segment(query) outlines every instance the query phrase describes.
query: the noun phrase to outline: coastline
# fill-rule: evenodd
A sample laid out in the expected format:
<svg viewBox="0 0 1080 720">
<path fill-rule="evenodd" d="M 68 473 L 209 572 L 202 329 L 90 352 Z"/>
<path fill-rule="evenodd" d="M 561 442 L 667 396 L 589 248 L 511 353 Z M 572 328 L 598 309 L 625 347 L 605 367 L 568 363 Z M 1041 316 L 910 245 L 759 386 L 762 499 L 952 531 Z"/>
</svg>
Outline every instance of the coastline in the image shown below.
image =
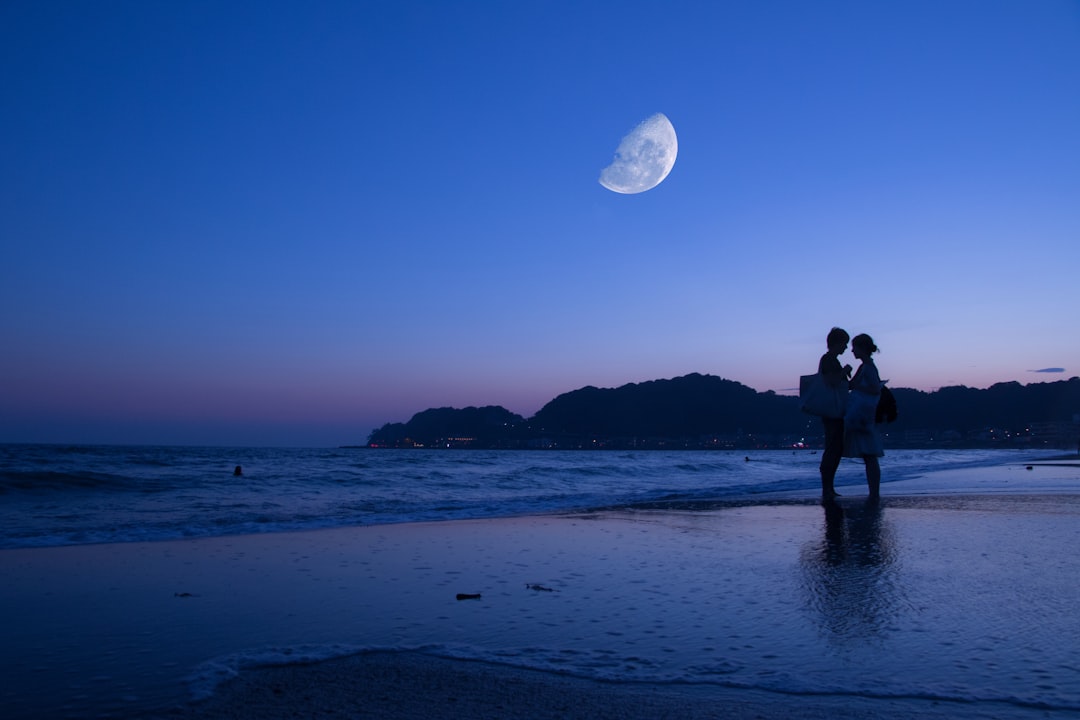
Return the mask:
<svg viewBox="0 0 1080 720">
<path fill-rule="evenodd" d="M 1044 646 L 1080 647 L 1075 624 L 1063 617 L 1080 561 L 1056 551 L 1072 545 L 1080 512 L 1080 470 L 1070 464 L 951 470 L 890 485 L 879 509 L 869 507 L 854 484 L 845 492 L 841 536 L 811 496 L 763 497 L 733 506 L 652 509 L 409 524 L 191 540 L 1 551 L 0 569 L 11 582 L 0 591 L 0 610 L 22 621 L 1 629 L 10 684 L 0 695 L 12 717 L 85 716 L 87 707 L 118 717 L 222 718 L 287 717 L 314 707 L 358 717 L 429 717 L 447 712 L 478 717 L 826 717 L 881 718 L 921 716 L 1029 718 L 1074 716 L 1080 709 L 1080 690 L 1070 678 L 1046 677 L 1047 666 L 1078 659 L 1045 658 Z M 943 684 L 921 667 L 927 650 L 941 654 Z M 995 695 L 999 676 L 1031 678 Z M 986 645 L 949 658 L 949 647 Z M 1031 658 L 1012 659 L 1034 645 Z"/>
<path fill-rule="evenodd" d="M 212 698 L 155 716 L 152 720 L 284 720 L 301 716 L 324 716 L 402 720 L 423 720 L 434 717 L 466 717 L 472 720 L 503 720 L 507 718 L 530 718 L 536 720 L 655 720 L 661 718 L 684 720 L 907 720 L 915 717 L 929 719 L 999 720 L 1066 717 L 1051 711 L 1035 712 L 998 703 L 983 704 L 911 698 L 873 698 L 836 695 L 788 695 L 751 689 L 605 682 L 490 663 L 443 658 L 413 653 L 379 653 L 375 652 L 303 666 L 292 665 L 261 668 L 226 684 Z"/>
<path fill-rule="evenodd" d="M 334 451 L 156 448 L 91 448 L 56 450 L 37 448 L 6 457 L 13 466 L 0 480 L 0 548 L 154 541 L 475 518 L 542 515 L 697 500 L 747 504 L 766 497 L 811 498 L 819 485 L 816 452 L 798 451 L 652 453 L 435 451 L 370 453 L 361 459 Z M 949 468 L 998 467 L 1058 456 L 1061 452 L 1028 454 L 1001 450 L 984 452 L 889 452 L 885 484 Z M 838 483 L 861 489 L 863 470 L 859 460 L 843 463 Z M 236 479 L 233 469 L 243 463 L 244 479 Z M 962 481 L 954 491 L 966 491 Z"/>
</svg>

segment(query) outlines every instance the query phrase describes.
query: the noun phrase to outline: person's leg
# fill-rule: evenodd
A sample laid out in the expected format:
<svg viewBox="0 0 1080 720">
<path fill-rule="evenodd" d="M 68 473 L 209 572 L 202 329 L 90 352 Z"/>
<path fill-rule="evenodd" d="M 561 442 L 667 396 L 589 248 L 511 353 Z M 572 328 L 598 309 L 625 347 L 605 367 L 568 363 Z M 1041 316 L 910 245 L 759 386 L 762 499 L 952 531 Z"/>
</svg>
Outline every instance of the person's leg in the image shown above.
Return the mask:
<svg viewBox="0 0 1080 720">
<path fill-rule="evenodd" d="M 837 494 L 834 488 L 834 479 L 843 454 L 844 432 L 843 419 L 822 418 L 824 430 L 825 445 L 819 467 L 822 481 L 822 496 L 829 499 Z"/>
<path fill-rule="evenodd" d="M 879 497 L 881 472 L 878 457 L 874 456 L 864 456 L 866 467 L 866 474 L 870 497 L 875 498 Z"/>
</svg>

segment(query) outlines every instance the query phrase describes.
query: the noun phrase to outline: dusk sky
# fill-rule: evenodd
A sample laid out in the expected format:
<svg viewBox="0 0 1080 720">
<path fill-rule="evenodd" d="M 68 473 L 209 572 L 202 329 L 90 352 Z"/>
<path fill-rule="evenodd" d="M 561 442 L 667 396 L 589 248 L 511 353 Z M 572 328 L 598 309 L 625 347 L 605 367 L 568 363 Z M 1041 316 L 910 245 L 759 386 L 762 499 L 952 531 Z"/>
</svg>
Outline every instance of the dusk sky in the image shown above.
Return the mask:
<svg viewBox="0 0 1080 720">
<path fill-rule="evenodd" d="M 830 326 L 872 334 L 882 350 L 877 366 L 895 388 L 1047 382 L 1080 375 L 1080 7 L 1076 0 L 789 1 L 693 2 L 124 2 L 4 1 L 0 18 L 0 441 L 326 446 L 363 443 L 372 429 L 434 406 L 500 405 L 527 417 L 562 392 L 703 373 L 786 394 L 815 367 Z M 678 160 L 663 183 L 641 194 L 616 194 L 597 182 L 626 132 L 657 112 L 669 117 L 678 137 Z"/>
</svg>

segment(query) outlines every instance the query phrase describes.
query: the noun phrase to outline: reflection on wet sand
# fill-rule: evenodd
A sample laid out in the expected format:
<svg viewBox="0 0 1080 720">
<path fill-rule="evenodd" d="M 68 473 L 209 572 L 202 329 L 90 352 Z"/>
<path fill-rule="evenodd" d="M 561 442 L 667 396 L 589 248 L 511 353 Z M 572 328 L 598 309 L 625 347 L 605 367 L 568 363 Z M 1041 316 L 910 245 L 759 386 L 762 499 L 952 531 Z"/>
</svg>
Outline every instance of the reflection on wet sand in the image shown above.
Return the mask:
<svg viewBox="0 0 1080 720">
<path fill-rule="evenodd" d="M 824 517 L 822 539 L 805 544 L 800 555 L 804 592 L 809 609 L 819 622 L 821 631 L 830 639 L 836 641 L 852 641 L 880 636 L 903 604 L 903 590 L 897 582 L 898 568 L 896 545 L 892 530 L 879 501 L 869 500 L 861 504 L 842 504 L 833 500 L 823 501 Z"/>
</svg>

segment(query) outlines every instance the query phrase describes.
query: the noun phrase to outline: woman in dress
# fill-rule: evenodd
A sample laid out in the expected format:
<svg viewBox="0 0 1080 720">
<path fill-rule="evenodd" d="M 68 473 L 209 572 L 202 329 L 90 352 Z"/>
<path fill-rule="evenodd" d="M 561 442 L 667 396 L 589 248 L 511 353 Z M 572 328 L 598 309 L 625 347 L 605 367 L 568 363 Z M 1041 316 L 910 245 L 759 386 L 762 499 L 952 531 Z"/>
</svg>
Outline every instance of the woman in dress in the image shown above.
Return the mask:
<svg viewBox="0 0 1080 720">
<path fill-rule="evenodd" d="M 843 457 L 860 458 L 864 459 L 870 499 L 879 498 L 880 478 L 880 467 L 878 458 L 884 456 L 882 440 L 875 423 L 876 408 L 880 397 L 882 381 L 871 355 L 879 350 L 868 334 L 860 334 L 851 340 L 852 353 L 862 362 L 849 384 L 850 391 L 844 422 L 845 441 Z"/>
</svg>

